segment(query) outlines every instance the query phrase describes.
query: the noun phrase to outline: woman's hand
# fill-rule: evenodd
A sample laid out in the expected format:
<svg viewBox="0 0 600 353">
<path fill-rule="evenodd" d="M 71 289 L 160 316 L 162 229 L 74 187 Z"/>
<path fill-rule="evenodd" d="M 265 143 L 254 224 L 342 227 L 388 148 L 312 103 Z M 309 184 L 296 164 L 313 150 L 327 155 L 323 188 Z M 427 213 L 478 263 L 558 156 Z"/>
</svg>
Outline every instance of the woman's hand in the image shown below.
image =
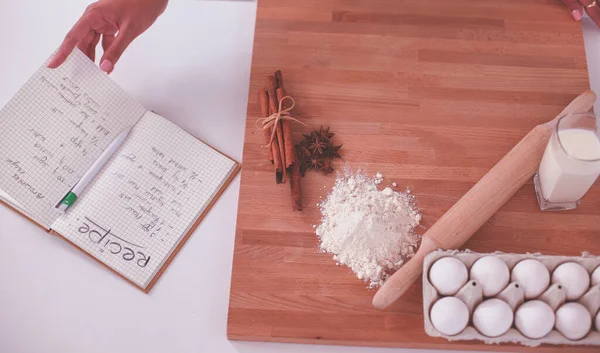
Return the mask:
<svg viewBox="0 0 600 353">
<path fill-rule="evenodd" d="M 95 61 L 95 50 L 97 45 L 101 39 L 104 53 L 100 61 L 100 68 L 107 73 L 112 72 L 115 65 L 125 50 L 133 40 L 149 28 L 166 8 L 168 0 L 101 0 L 89 5 L 84 13 L 66 36 L 54 57 L 50 60 L 48 67 L 55 68 L 61 65 L 76 46 L 92 60 Z"/>
<path fill-rule="evenodd" d="M 563 0 L 563 2 L 569 9 L 573 18 L 577 21 L 581 20 L 583 14 L 583 10 L 585 10 L 589 17 L 600 27 L 600 3 L 597 3 L 596 0 Z"/>
</svg>

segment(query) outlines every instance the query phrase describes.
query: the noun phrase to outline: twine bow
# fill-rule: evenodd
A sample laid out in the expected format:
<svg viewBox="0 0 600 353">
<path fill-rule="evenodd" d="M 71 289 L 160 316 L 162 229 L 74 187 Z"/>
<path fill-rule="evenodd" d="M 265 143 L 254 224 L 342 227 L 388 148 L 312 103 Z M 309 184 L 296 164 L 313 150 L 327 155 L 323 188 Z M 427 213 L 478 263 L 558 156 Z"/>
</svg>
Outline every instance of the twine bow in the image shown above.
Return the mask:
<svg viewBox="0 0 600 353">
<path fill-rule="evenodd" d="M 295 107 L 295 100 L 289 96 L 284 96 L 279 102 L 278 112 L 273 114 L 268 117 L 258 119 L 255 124 L 257 128 L 267 130 L 273 127 L 276 127 L 280 120 L 289 120 L 297 122 L 303 125 L 307 126 L 306 124 L 290 116 L 290 111 Z M 273 128 L 271 135 L 270 140 L 266 147 L 270 147 L 274 139 L 276 131 L 276 128 Z M 283 108 L 283 102 L 287 99 L 291 101 L 291 106 L 287 108 Z"/>
</svg>

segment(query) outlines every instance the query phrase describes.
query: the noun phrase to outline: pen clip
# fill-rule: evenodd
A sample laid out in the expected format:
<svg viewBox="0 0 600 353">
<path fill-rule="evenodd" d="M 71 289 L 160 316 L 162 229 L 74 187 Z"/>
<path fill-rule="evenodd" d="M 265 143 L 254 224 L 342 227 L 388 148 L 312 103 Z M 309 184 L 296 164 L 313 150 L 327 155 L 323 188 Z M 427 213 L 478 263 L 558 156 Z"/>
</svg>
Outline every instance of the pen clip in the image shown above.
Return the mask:
<svg viewBox="0 0 600 353">
<path fill-rule="evenodd" d="M 75 200 L 77 197 L 72 191 L 75 186 L 79 182 L 80 178 L 78 181 L 74 183 L 72 187 L 69 190 L 56 204 L 54 208 L 58 209 L 62 213 L 64 213 L 68 207 L 73 203 L 74 199 L 68 199 L 73 197 L 70 195 L 75 195 Z M 64 203 L 65 201 L 67 199 L 68 203 Z M 66 205 L 67 207 L 63 207 L 62 205 Z"/>
</svg>

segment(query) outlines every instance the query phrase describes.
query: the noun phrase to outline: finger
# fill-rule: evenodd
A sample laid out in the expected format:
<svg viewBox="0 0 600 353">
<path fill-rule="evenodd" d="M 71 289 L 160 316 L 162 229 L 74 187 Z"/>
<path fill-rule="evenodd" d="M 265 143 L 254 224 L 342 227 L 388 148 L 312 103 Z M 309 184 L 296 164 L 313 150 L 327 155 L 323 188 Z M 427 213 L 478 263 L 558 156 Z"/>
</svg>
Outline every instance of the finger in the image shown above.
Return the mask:
<svg viewBox="0 0 600 353">
<path fill-rule="evenodd" d="M 131 43 L 135 39 L 135 35 L 125 27 L 121 30 L 119 32 L 109 47 L 105 51 L 100 63 L 100 68 L 104 71 L 108 73 L 112 72 L 115 65 L 125 50 Z"/>
<path fill-rule="evenodd" d="M 597 26 L 600 26 L 600 5 L 594 5 L 596 6 L 586 7 L 585 10 L 586 12 L 590 18 L 594 21 Z"/>
<path fill-rule="evenodd" d="M 104 51 L 108 50 L 108 49 L 112 44 L 114 42 L 115 36 L 114 34 L 110 35 L 104 34 L 102 37 L 102 46 Z"/>
<path fill-rule="evenodd" d="M 88 48 L 88 56 L 91 60 L 95 62 L 96 50 L 97 44 L 99 43 L 101 35 L 100 34 L 96 32 L 93 39 Z"/>
<path fill-rule="evenodd" d="M 91 30 L 88 33 L 82 40 L 78 42 L 76 46 L 80 50 L 87 56 L 92 60 L 91 54 L 89 49 L 90 45 L 94 39 L 96 31 Z"/>
<path fill-rule="evenodd" d="M 576 21 L 580 21 L 582 17 L 583 12 L 582 11 L 582 7 L 580 3 L 576 0 L 562 0 L 563 2 L 568 8 L 572 16 Z"/>
<path fill-rule="evenodd" d="M 66 59 L 68 57 L 79 41 L 83 40 L 88 34 L 91 30 L 90 22 L 89 17 L 84 15 L 78 21 L 70 31 L 68 32 L 59 48 L 53 58 L 49 61 L 48 66 L 50 68 L 55 68 L 61 65 Z"/>
</svg>

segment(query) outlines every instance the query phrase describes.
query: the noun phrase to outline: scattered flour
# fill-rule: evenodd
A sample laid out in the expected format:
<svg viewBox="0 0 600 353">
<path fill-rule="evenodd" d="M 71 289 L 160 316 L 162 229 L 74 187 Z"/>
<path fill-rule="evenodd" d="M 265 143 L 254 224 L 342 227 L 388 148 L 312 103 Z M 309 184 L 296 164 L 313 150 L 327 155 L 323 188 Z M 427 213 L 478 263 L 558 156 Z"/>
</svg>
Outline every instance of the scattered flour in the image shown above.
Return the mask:
<svg viewBox="0 0 600 353">
<path fill-rule="evenodd" d="M 377 185 L 381 184 L 381 183 L 383 180 L 383 176 L 379 171 L 377 174 L 376 172 L 375 179 L 374 177 L 373 182 Z"/>
<path fill-rule="evenodd" d="M 420 222 L 421 216 L 413 203 L 414 196 L 397 192 L 388 187 L 380 191 L 376 187 L 384 177 L 378 172 L 374 180 L 359 171 L 354 173 L 347 169 L 343 174 L 339 174 L 332 190 L 325 200 L 319 204 L 322 215 L 321 223 L 316 227 L 316 233 L 320 240 L 320 249 L 334 255 L 333 259 L 339 264 L 348 266 L 360 279 L 369 283 L 369 287 L 376 287 L 382 285 L 389 275 L 402 266 L 405 260 L 413 256 L 416 249 L 419 236 L 415 234 L 414 229 Z"/>
</svg>

